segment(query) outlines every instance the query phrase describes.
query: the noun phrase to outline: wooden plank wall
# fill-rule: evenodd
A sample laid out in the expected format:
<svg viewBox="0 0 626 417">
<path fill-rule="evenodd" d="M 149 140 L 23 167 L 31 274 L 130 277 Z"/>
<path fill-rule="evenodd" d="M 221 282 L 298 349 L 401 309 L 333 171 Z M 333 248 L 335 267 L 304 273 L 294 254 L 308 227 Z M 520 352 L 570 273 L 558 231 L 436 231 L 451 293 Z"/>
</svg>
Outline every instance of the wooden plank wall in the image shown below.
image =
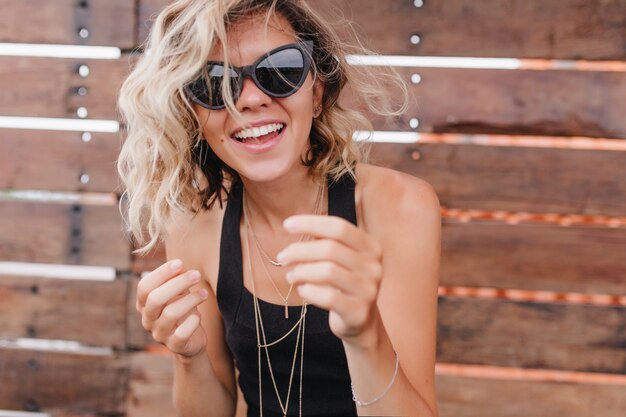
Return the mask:
<svg viewBox="0 0 626 417">
<path fill-rule="evenodd" d="M 410 85 L 413 101 L 405 116 L 392 120 L 373 119 L 377 130 L 419 133 L 415 143 L 376 143 L 372 162 L 422 177 L 435 187 L 442 203 L 443 234 L 437 353 L 437 386 L 441 417 L 564 416 L 622 416 L 626 414 L 626 260 L 626 117 L 626 0 L 568 0 L 547 2 L 539 0 L 385 0 L 309 0 L 322 13 L 340 12 L 352 20 L 373 49 L 384 55 L 451 57 L 515 58 L 517 69 L 417 67 L 398 67 Z M 134 308 L 135 287 L 141 274 L 165 261 L 162 247 L 149 257 L 134 258 L 117 207 L 120 186 L 114 163 L 124 134 L 37 129 L 36 121 L 32 129 L 0 128 L 0 267 L 0 379 L 0 417 L 8 410 L 37 412 L 50 416 L 177 416 L 171 403 L 172 359 L 142 328 Z M 12 2 L 0 0 L 0 43 L 32 43 L 117 46 L 123 51 L 119 59 L 109 60 L 0 56 L 0 115 L 76 119 L 78 108 L 86 108 L 90 119 L 116 120 L 115 96 L 132 63 L 131 50 L 143 42 L 153 19 L 167 0 L 75 0 Z M 52 278 L 47 265 L 112 267 L 111 279 L 94 279 L 94 272 L 82 269 Z M 10 268 L 14 262 L 43 268 L 25 275 Z M 21 192 L 38 189 L 39 200 Z M 87 78 L 78 73 L 83 64 L 90 68 Z M 50 341 L 45 349 L 33 342 Z"/>
</svg>

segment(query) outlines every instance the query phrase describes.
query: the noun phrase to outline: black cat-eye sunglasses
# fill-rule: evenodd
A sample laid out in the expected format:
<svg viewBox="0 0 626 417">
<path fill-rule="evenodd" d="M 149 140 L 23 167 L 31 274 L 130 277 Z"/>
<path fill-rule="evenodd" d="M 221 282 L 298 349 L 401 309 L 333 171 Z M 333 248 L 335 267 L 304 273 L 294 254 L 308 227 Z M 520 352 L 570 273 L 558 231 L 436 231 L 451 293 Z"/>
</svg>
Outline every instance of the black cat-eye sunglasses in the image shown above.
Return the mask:
<svg viewBox="0 0 626 417">
<path fill-rule="evenodd" d="M 241 93 L 244 77 L 250 77 L 258 88 L 271 97 L 280 98 L 292 95 L 302 86 L 308 74 L 311 64 L 310 56 L 313 50 L 313 41 L 304 41 L 300 43 L 294 43 L 281 46 L 272 50 L 260 57 L 257 61 L 250 65 L 242 67 L 230 66 L 228 75 L 230 80 L 233 99 L 235 102 Z M 185 90 L 191 100 L 208 109 L 214 110 L 223 109 L 225 105 L 222 95 L 222 85 L 225 69 L 223 62 L 215 61 L 207 61 L 208 87 L 205 78 L 201 75 L 185 86 Z"/>
</svg>

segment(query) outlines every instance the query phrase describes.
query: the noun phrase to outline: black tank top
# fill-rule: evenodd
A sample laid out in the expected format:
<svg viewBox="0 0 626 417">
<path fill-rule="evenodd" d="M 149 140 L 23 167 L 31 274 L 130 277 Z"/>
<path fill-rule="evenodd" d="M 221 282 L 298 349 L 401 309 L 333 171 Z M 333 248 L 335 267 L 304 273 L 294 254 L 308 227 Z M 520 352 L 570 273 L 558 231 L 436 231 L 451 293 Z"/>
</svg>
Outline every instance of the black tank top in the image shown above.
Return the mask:
<svg viewBox="0 0 626 417">
<path fill-rule="evenodd" d="M 247 417 L 260 416 L 259 407 L 257 341 L 252 293 L 243 284 L 240 226 L 242 207 L 242 186 L 239 182 L 233 188 L 227 204 L 222 226 L 219 268 L 216 297 L 225 327 L 225 338 L 239 372 L 239 385 L 248 405 Z M 304 358 L 302 377 L 302 416 L 357 416 L 356 408 L 352 399 L 348 366 L 342 342 L 329 330 L 328 311 L 308 304 L 305 325 Z M 293 331 L 286 339 L 268 349 L 274 376 L 283 404 L 285 403 L 296 341 L 297 331 Z M 341 217 L 356 225 L 356 217 L 354 191 L 355 187 L 354 181 L 350 175 L 344 175 L 338 183 L 328 182 L 328 214 Z M 301 306 L 289 306 L 289 318 L 285 319 L 284 306 L 258 300 L 268 343 L 275 340 L 288 332 L 300 318 Z M 270 376 L 264 349 L 261 349 L 261 370 L 264 417 L 279 417 L 283 416 Z M 299 415 L 300 347 L 295 365 L 288 407 L 288 416 Z"/>
</svg>

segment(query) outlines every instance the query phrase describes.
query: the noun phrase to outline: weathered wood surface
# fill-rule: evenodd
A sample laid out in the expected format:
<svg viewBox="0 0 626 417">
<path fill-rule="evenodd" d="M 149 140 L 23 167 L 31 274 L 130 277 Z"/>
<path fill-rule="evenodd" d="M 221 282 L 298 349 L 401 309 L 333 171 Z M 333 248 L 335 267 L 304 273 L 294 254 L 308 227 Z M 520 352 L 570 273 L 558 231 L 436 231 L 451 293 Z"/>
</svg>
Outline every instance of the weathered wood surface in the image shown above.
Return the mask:
<svg viewBox="0 0 626 417">
<path fill-rule="evenodd" d="M 624 329 L 626 325 L 626 307 L 613 307 L 509 301 L 496 299 L 450 298 L 439 297 L 437 359 L 440 362 L 580 371 L 626 374 L 626 347 Z"/>
<path fill-rule="evenodd" d="M 443 224 L 441 276 L 441 283 L 446 286 L 488 287 L 545 291 L 622 295 L 626 294 L 624 251 L 626 247 L 626 228 L 563 226 L 551 224 L 528 224 L 514 225 L 502 223 L 473 221 L 466 223 L 448 221 Z"/>
<path fill-rule="evenodd" d="M 0 279 L 0 338 L 8 339 L 21 338 L 38 338 L 77 341 L 86 345 L 105 346 L 113 348 L 124 349 L 126 345 L 126 309 L 128 281 L 124 277 L 111 281 L 75 280 L 58 279 L 23 276 L 10 276 L 2 275 Z"/>
<path fill-rule="evenodd" d="M 421 78 L 420 84 L 411 84 L 410 91 L 412 95 L 409 108 L 404 115 L 396 120 L 372 117 L 377 130 L 409 130 L 409 120 L 416 117 L 419 121 L 418 132 L 451 132 L 601 137 L 612 138 L 626 138 L 626 123 L 622 110 L 626 105 L 626 72 L 559 70 L 545 70 L 458 69 L 444 68 L 400 68 L 399 72 L 409 82 L 413 74 L 419 74 Z"/>
<path fill-rule="evenodd" d="M 122 48 L 132 48 L 135 44 L 135 27 L 136 23 L 135 8 L 133 2 L 125 0 L 56 0 L 52 2 L 47 0 L 30 0 L 26 1 L 0 0 L 0 42 L 56 44 L 95 45 L 116 46 Z M 81 37 L 78 32 L 83 28 L 88 29 L 88 37 Z"/>
<path fill-rule="evenodd" d="M 121 135 L 110 133 L 91 133 L 91 138 L 87 143 L 82 140 L 83 132 L 7 129 L 0 129 L 0 188 L 9 190 L 32 189 L 56 191 L 121 193 L 121 184 L 115 166 L 122 143 Z"/>
<path fill-rule="evenodd" d="M 173 402 L 173 368 L 174 364 L 172 355 L 157 354 L 148 352 L 138 352 L 131 355 L 130 381 L 126 407 L 126 417 L 178 417 Z"/>
<path fill-rule="evenodd" d="M 124 354 L 104 355 L 94 355 L 52 352 L 7 348 L 0 347 L 0 404 L 2 409 L 45 412 L 54 417 L 96 414 L 100 415 L 124 415 L 128 387 L 130 363 L 128 355 Z"/>
<path fill-rule="evenodd" d="M 0 57 L 0 113 L 4 116 L 52 117 L 67 118 L 79 118 L 76 112 L 81 106 L 88 110 L 87 119 L 104 119 L 117 120 L 118 116 L 115 103 L 121 84 L 130 71 L 129 56 L 124 54 L 119 60 L 66 59 L 33 57 Z M 81 65 L 88 65 L 89 74 L 85 79 L 79 75 L 78 70 Z M 87 92 L 84 96 L 78 93 L 79 87 L 85 87 Z"/>
<path fill-rule="evenodd" d="M 625 386 L 562 382 L 487 379 L 442 375 L 436 377 L 438 401 L 441 417 L 518 417 L 522 416 L 545 417 L 590 417 L 594 416 L 611 417 L 621 417 L 626 414 L 626 405 Z"/>
<path fill-rule="evenodd" d="M 421 8 L 416 8 L 412 0 L 393 0 L 389 1 L 367 0 L 309 0 L 309 4 L 318 12 L 345 27 L 337 17 L 342 15 L 351 20 L 372 48 L 381 54 L 398 55 L 540 58 L 617 60 L 626 58 L 624 43 L 626 33 L 626 0 L 563 0 L 556 2 L 537 0 L 510 0 L 505 2 L 498 0 L 475 1 L 469 0 L 425 0 Z M 167 4 L 168 0 L 140 0 L 139 27 L 139 42 L 144 41 L 152 22 L 160 10 Z M 411 43 L 410 38 L 415 33 L 422 38 L 417 45 Z"/>
<path fill-rule="evenodd" d="M 130 264 L 130 243 L 123 231 L 122 220 L 117 205 L 106 206 L 76 205 L 49 203 L 14 201 L 0 201 L 0 259 L 18 262 L 30 262 L 98 266 L 108 266 L 127 271 Z"/>
<path fill-rule="evenodd" d="M 371 154 L 371 162 L 411 174 L 424 179 L 434 186 L 443 206 L 465 209 L 546 212 L 568 214 L 603 215 L 619 216 L 626 214 L 626 177 L 623 170 L 626 165 L 626 152 L 601 150 L 572 150 L 556 148 L 541 148 L 506 146 L 455 145 L 449 144 L 417 143 L 413 144 L 374 144 Z"/>
<path fill-rule="evenodd" d="M 621 295 L 626 294 L 626 284 L 623 278 L 626 274 L 626 264 L 623 260 L 623 253 L 626 246 L 626 229 L 618 228 L 578 226 L 564 227 L 553 224 L 509 224 L 498 222 L 475 221 L 464 223 L 444 218 L 442 222 L 442 244 L 440 282 L 442 286 L 490 287 L 504 289 L 524 289 L 528 290 Z M 166 260 L 164 250 L 161 244 L 148 256 L 135 256 L 131 270 L 137 274 L 155 269 Z"/>
</svg>

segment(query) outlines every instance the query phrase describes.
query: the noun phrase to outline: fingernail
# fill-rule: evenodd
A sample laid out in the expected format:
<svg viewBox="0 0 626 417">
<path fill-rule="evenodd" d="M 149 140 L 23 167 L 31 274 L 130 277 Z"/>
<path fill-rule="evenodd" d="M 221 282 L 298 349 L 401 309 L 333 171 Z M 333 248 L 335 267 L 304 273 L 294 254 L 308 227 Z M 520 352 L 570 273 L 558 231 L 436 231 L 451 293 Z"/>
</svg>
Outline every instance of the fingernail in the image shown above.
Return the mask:
<svg viewBox="0 0 626 417">
<path fill-rule="evenodd" d="M 206 289 L 202 289 L 198 291 L 199 294 L 201 298 L 205 299 L 208 295 L 208 291 Z"/>
<path fill-rule="evenodd" d="M 283 226 L 284 228 L 289 230 L 295 228 L 297 225 L 298 224 L 297 219 L 293 218 L 294 217 L 289 217 L 283 222 Z"/>
<path fill-rule="evenodd" d="M 174 270 L 178 269 L 182 264 L 182 262 L 180 259 L 176 259 L 172 261 L 171 260 L 170 267 L 173 271 Z"/>
<path fill-rule="evenodd" d="M 199 281 L 200 277 L 200 273 L 197 271 L 192 271 L 189 275 L 189 277 L 190 281 L 195 282 Z"/>
<path fill-rule="evenodd" d="M 286 279 L 290 284 L 293 280 L 293 275 L 291 271 L 286 273 Z"/>
<path fill-rule="evenodd" d="M 282 251 L 277 254 L 277 261 L 282 263 L 285 259 L 285 253 Z"/>
</svg>

